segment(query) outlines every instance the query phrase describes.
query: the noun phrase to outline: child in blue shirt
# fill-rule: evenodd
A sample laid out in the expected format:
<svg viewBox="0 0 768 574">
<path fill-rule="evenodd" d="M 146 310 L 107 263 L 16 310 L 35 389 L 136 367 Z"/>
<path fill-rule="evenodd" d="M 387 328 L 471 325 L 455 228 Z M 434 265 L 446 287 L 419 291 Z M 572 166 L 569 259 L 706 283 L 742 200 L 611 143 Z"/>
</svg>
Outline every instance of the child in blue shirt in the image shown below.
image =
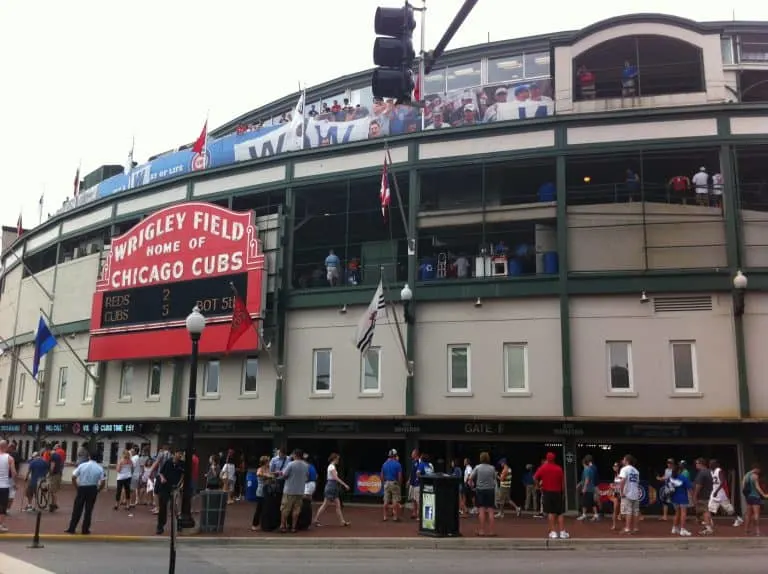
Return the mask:
<svg viewBox="0 0 768 574">
<path fill-rule="evenodd" d="M 679 466 L 675 464 L 665 486 L 671 493 L 671 502 L 674 508 L 675 514 L 673 521 L 672 534 L 686 537 L 692 534 L 685 528 L 687 517 L 687 510 L 689 503 L 689 498 L 688 493 L 693 487 L 691 481 L 685 474 L 681 472 Z"/>
</svg>

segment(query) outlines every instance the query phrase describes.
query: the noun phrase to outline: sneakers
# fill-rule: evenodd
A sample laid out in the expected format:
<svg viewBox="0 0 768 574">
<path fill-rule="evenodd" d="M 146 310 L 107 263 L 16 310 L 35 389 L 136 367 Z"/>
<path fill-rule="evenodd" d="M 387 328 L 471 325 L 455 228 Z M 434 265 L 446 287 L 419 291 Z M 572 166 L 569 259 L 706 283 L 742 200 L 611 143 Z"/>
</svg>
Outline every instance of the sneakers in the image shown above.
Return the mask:
<svg viewBox="0 0 768 574">
<path fill-rule="evenodd" d="M 734 527 L 738 527 L 742 525 L 744 522 L 744 520 L 739 516 L 737 516 L 733 524 Z"/>
<path fill-rule="evenodd" d="M 558 533 L 554 531 L 551 531 L 548 536 L 551 539 L 557 539 L 558 537 Z"/>
<path fill-rule="evenodd" d="M 517 518 L 518 517 L 520 517 L 522 512 L 522 510 L 519 506 L 516 511 Z"/>
<path fill-rule="evenodd" d="M 503 518 L 504 516 L 504 514 L 500 512 L 498 512 L 494 514 L 495 519 L 496 518 Z"/>
<path fill-rule="evenodd" d="M 677 526 L 673 526 L 671 530 L 671 534 L 673 535 L 677 535 L 680 534 L 680 530 Z"/>
<path fill-rule="evenodd" d="M 684 528 L 681 528 L 679 531 L 679 535 L 682 537 L 689 537 L 692 535 L 691 532 Z"/>
<path fill-rule="evenodd" d="M 570 537 L 568 532 L 564 530 L 562 530 L 561 532 L 560 530 L 559 537 L 561 539 L 567 539 Z"/>
<path fill-rule="evenodd" d="M 570 537 L 569 533 L 567 531 L 563 530 L 559 532 L 559 533 L 555 531 L 551 531 L 548 536 L 549 539 L 569 539 Z"/>
<path fill-rule="evenodd" d="M 576 520 L 579 521 L 583 521 L 587 518 L 586 514 L 580 514 L 582 515 L 578 516 Z"/>
<path fill-rule="evenodd" d="M 705 536 L 708 535 L 712 535 L 714 532 L 712 528 L 710 527 L 704 527 L 699 533 L 699 535 Z"/>
<path fill-rule="evenodd" d="M 4 525 L 0 525 L 0 533 L 6 533 L 10 530 Z"/>
</svg>

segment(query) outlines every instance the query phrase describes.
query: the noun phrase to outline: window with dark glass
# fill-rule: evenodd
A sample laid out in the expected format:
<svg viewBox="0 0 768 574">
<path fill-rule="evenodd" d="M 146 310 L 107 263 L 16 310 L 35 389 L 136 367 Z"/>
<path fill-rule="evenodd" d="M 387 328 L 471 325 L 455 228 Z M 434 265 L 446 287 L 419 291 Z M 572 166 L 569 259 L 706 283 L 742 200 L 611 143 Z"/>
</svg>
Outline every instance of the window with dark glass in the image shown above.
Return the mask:
<svg viewBox="0 0 768 574">
<path fill-rule="evenodd" d="M 481 66 L 480 61 L 476 62 L 464 64 L 447 68 L 447 91 L 457 90 L 479 86 L 481 83 Z"/>
</svg>

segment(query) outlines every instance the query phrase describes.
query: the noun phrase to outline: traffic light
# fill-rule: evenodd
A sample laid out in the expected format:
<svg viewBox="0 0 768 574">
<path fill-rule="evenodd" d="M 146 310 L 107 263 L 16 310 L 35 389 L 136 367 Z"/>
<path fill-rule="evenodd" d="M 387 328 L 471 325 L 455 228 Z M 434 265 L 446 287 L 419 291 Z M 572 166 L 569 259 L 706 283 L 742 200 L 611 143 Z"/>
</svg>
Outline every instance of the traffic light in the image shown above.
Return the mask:
<svg viewBox="0 0 768 574">
<path fill-rule="evenodd" d="M 381 98 L 394 98 L 400 101 L 410 101 L 412 92 L 414 88 L 414 75 L 412 69 L 415 57 L 415 53 L 412 39 L 416 24 L 413 9 L 407 4 L 401 8 L 377 8 L 375 16 L 375 32 L 378 36 L 375 41 L 373 53 L 374 63 L 378 67 L 374 70 L 372 80 L 372 88 L 374 97 Z"/>
</svg>

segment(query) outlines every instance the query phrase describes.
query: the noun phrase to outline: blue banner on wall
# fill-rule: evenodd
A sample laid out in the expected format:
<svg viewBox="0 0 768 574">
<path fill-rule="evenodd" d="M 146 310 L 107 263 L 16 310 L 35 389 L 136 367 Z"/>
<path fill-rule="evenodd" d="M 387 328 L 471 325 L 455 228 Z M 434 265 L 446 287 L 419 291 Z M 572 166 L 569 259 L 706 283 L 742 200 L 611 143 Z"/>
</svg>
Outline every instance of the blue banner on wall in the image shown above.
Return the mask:
<svg viewBox="0 0 768 574">
<path fill-rule="evenodd" d="M 101 198 L 203 169 L 270 157 L 290 152 L 422 131 L 422 110 L 415 107 L 395 104 L 391 101 L 378 101 L 369 106 L 351 106 L 326 110 L 318 114 L 304 114 L 303 96 L 285 123 L 266 127 L 239 126 L 236 132 L 208 142 L 205 156 L 186 150 L 167 153 L 126 173 L 114 176 L 79 194 L 78 198 L 67 201 L 60 211 L 67 211 Z M 518 121 L 554 115 L 552 81 L 545 78 L 537 81 L 520 81 L 466 89 L 425 97 L 423 125 L 426 130 L 440 129 L 503 121 Z"/>
</svg>

